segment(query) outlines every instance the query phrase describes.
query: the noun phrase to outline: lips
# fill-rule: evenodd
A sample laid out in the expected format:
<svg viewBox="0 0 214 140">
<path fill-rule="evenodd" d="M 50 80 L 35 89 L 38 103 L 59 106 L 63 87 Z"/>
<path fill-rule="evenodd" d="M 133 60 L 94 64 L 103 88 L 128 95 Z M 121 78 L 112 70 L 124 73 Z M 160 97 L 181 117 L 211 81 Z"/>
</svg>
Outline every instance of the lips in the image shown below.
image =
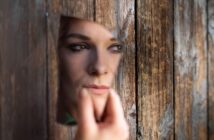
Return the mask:
<svg viewBox="0 0 214 140">
<path fill-rule="evenodd" d="M 109 89 L 109 87 L 104 85 L 86 85 L 85 88 L 86 88 L 90 91 L 92 92 L 90 93 L 99 94 L 103 94 L 108 93 Z"/>
</svg>

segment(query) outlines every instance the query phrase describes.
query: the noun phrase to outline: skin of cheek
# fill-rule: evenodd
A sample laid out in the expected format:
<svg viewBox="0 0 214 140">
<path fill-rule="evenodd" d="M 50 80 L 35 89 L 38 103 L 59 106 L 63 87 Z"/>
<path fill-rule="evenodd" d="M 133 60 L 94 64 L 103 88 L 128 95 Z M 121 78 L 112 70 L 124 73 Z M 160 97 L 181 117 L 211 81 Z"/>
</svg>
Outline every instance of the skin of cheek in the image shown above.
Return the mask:
<svg viewBox="0 0 214 140">
<path fill-rule="evenodd" d="M 85 75 L 83 70 L 84 68 L 84 62 L 82 58 L 83 57 L 73 56 L 69 54 L 65 54 L 68 52 L 64 52 L 63 58 L 62 61 L 64 62 L 63 65 L 64 71 L 66 76 L 67 77 L 62 80 L 65 82 L 63 82 L 65 86 L 64 87 L 66 94 L 65 92 L 67 99 L 67 105 L 71 114 L 76 118 L 77 118 L 76 115 L 77 107 L 78 93 L 79 93 L 81 89 L 82 81 L 84 79 L 84 75 Z"/>
</svg>

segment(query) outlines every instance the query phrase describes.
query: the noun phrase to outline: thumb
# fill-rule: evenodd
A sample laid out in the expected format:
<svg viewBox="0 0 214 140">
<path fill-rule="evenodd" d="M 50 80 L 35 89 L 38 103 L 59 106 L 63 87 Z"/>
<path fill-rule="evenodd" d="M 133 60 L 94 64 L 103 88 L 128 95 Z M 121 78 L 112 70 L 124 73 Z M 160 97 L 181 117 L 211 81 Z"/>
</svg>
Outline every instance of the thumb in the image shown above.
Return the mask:
<svg viewBox="0 0 214 140">
<path fill-rule="evenodd" d="M 81 129 L 81 131 L 86 132 L 90 130 L 92 130 L 96 128 L 96 121 L 95 121 L 93 105 L 92 100 L 86 89 L 82 89 L 79 96 L 78 103 L 78 121 L 79 129 Z"/>
</svg>

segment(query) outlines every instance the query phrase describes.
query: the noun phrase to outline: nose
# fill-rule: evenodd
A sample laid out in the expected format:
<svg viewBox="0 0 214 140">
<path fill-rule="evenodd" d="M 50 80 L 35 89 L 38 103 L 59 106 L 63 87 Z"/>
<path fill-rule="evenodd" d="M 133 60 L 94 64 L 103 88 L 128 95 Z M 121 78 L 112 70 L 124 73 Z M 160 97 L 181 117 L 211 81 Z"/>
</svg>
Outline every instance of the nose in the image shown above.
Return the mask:
<svg viewBox="0 0 214 140">
<path fill-rule="evenodd" d="M 88 68 L 88 73 L 91 75 L 100 76 L 98 75 L 103 75 L 108 73 L 107 63 L 107 59 L 104 53 L 100 51 L 96 50 L 98 51 L 96 51 L 92 54 L 90 55 L 92 55 L 91 58 Z"/>
</svg>

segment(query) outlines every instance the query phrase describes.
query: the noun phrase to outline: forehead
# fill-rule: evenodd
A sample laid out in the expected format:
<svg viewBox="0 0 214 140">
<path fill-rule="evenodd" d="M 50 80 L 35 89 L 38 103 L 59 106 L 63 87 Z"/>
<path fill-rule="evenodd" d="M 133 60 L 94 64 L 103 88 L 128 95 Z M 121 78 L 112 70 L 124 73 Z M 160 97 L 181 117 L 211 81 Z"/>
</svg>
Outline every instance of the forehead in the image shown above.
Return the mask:
<svg viewBox="0 0 214 140">
<path fill-rule="evenodd" d="M 115 38 L 115 36 L 107 29 L 103 26 L 97 23 L 90 21 L 81 19 L 71 18 L 69 20 L 68 18 L 65 25 L 64 23 L 64 30 L 66 30 L 65 34 L 76 33 L 80 34 L 85 35 L 91 38 L 103 40 L 104 39 Z"/>
</svg>

